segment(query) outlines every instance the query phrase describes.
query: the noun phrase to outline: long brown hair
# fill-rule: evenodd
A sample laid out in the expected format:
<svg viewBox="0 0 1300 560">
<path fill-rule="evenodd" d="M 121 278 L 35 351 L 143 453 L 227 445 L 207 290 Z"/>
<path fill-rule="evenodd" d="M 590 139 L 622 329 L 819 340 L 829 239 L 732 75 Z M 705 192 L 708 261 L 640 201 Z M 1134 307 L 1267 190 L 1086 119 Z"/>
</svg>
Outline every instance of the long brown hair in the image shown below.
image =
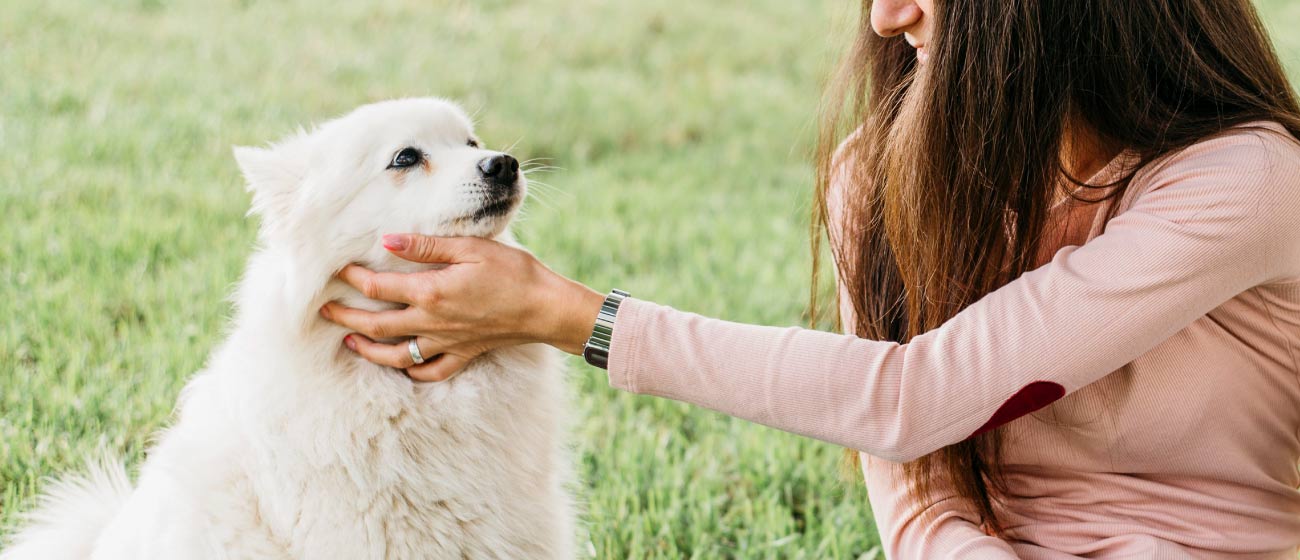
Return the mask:
<svg viewBox="0 0 1300 560">
<path fill-rule="evenodd" d="M 976 300 L 1032 268 L 1053 199 L 1068 185 L 1099 188 L 1077 198 L 1095 201 L 1121 196 L 1136 169 L 1232 126 L 1263 120 L 1276 121 L 1300 138 L 1300 107 L 1250 0 L 937 0 L 929 61 L 922 70 L 902 37 L 880 38 L 869 27 L 871 0 L 863 0 L 856 39 L 827 95 L 817 156 L 817 189 L 813 220 L 813 322 L 819 317 L 818 276 L 822 235 L 827 235 L 839 282 L 848 296 L 858 337 L 903 342 L 937 327 Z M 999 429 L 935 451 L 904 466 L 913 500 L 927 495 L 935 476 L 945 477 L 992 533 L 1002 533 L 993 505 L 1006 488 L 1001 478 Z M 1071 139 L 1088 138 L 1097 154 L 1131 154 L 1127 172 L 1103 185 L 1085 185 L 1086 177 L 1072 176 Z M 832 216 L 826 204 L 832 177 L 838 173 L 842 206 L 839 216 Z"/>
</svg>

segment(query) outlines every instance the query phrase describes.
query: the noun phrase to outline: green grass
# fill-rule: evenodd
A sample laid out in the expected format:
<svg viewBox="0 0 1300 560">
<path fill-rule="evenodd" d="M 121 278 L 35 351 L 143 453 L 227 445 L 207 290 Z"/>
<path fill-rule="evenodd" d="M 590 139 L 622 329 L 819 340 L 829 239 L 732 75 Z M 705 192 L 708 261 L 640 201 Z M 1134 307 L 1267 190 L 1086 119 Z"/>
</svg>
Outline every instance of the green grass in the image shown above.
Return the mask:
<svg viewBox="0 0 1300 560">
<path fill-rule="evenodd" d="M 15 512 L 29 507 L 43 476 L 78 467 L 84 453 L 104 445 L 138 463 L 153 431 L 165 425 L 180 387 L 220 337 L 230 308 L 225 298 L 241 271 L 255 232 L 229 146 L 262 143 L 370 100 L 409 95 L 438 95 L 459 99 L 478 114 L 481 137 L 494 146 L 517 143 L 520 158 L 545 157 L 564 169 L 540 178 L 558 187 L 532 204 L 518 229 L 522 239 L 555 269 L 603 290 L 615 286 L 663 303 L 723 318 L 766 324 L 800 324 L 808 283 L 805 226 L 811 175 L 807 159 L 820 87 L 855 15 L 854 2 L 765 0 L 726 3 L 568 0 L 361 3 L 341 2 L 10 0 L 0 24 L 0 534 L 12 527 Z M 603 373 L 574 361 L 576 446 L 591 547 L 599 558 L 851 558 L 870 551 L 877 541 L 864 491 L 836 478 L 839 449 L 671 402 L 619 393 L 607 388 Z M 1290 68 L 1300 68 L 1300 5 L 1285 0 L 1262 2 Z"/>
</svg>

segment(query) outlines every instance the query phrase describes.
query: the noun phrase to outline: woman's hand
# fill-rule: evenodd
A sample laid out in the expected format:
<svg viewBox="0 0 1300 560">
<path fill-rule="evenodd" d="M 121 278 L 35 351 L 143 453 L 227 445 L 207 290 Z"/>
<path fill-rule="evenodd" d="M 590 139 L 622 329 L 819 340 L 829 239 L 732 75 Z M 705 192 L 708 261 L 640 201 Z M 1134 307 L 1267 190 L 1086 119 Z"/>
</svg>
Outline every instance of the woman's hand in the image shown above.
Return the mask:
<svg viewBox="0 0 1300 560">
<path fill-rule="evenodd" d="M 527 252 L 494 241 L 477 238 L 442 238 L 405 234 L 384 236 L 384 246 L 396 256 L 417 263 L 446 263 L 445 268 L 409 274 L 375 272 L 353 264 L 343 269 L 338 277 L 370 298 L 409 305 L 406 309 L 376 312 L 365 311 L 330 302 L 320 309 L 325 318 L 358 332 L 345 337 L 345 345 L 373 363 L 406 370 L 414 380 L 441 381 L 451 377 L 478 355 L 499 347 L 528 343 L 546 343 L 570 353 L 581 353 L 605 296 L 555 273 Z M 416 365 L 406 343 L 384 344 L 374 339 L 415 337 L 425 363 Z"/>
</svg>

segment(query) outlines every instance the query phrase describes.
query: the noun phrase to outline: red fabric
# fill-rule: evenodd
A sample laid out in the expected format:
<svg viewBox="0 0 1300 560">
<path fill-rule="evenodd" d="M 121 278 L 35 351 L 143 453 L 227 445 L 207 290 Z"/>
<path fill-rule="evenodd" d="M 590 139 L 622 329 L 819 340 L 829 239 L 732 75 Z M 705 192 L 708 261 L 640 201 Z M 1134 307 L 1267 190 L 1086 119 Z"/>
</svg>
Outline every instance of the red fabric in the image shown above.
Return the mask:
<svg viewBox="0 0 1300 560">
<path fill-rule="evenodd" d="M 1035 381 L 1024 387 L 1002 404 L 987 422 L 973 433 L 970 437 L 974 437 L 1042 408 L 1063 397 L 1066 392 L 1063 386 L 1054 382 L 1042 381 Z"/>
</svg>

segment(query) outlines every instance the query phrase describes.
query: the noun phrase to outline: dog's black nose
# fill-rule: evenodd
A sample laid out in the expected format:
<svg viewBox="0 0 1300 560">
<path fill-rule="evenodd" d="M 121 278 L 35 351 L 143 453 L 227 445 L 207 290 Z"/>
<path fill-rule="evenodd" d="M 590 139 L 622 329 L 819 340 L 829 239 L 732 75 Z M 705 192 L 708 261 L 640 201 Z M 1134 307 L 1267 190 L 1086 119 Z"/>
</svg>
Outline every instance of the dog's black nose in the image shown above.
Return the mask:
<svg viewBox="0 0 1300 560">
<path fill-rule="evenodd" d="M 513 185 L 518 175 L 519 164 L 515 158 L 506 154 L 500 154 L 481 160 L 477 165 L 485 180 L 498 185 Z"/>
</svg>

